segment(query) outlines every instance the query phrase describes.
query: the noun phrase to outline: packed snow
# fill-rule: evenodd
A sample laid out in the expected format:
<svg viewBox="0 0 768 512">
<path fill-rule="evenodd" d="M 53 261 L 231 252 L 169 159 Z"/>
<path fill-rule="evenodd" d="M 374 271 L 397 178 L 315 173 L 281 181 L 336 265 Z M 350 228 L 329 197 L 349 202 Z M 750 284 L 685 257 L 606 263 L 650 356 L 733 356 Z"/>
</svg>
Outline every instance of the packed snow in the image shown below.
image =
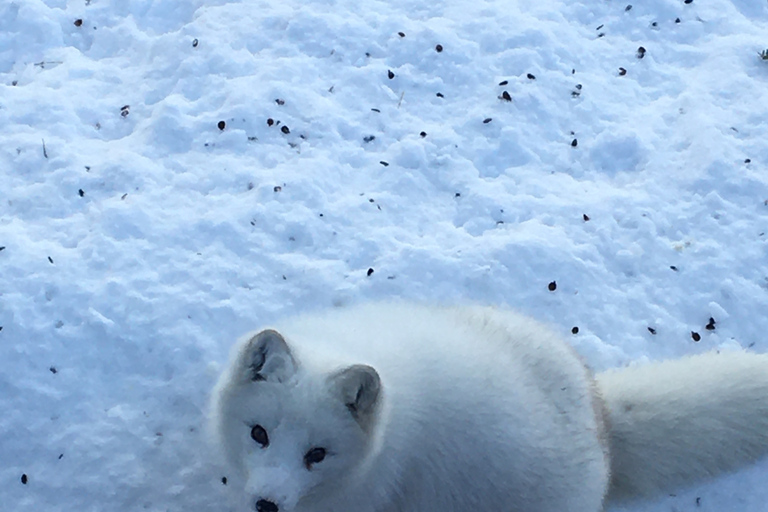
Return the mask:
<svg viewBox="0 0 768 512">
<path fill-rule="evenodd" d="M 596 370 L 718 349 L 768 352 L 768 63 L 768 3 L 764 0 L 647 0 L 636 5 L 609 0 L 396 0 L 256 1 L 192 0 L 0 0 L 0 510 L 165 511 L 228 510 L 222 470 L 211 464 L 203 426 L 208 395 L 235 339 L 281 315 L 369 300 L 395 298 L 444 303 L 474 302 L 508 305 L 554 325 Z M 767 511 L 768 462 L 659 500 L 612 511 Z"/>
</svg>

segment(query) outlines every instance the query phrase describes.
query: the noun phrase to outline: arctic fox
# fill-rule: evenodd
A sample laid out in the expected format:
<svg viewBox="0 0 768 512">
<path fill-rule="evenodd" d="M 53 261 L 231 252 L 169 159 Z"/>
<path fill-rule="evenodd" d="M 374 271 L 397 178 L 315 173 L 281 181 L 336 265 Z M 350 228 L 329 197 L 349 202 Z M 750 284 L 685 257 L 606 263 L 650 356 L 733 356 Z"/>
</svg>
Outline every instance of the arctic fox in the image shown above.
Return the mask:
<svg viewBox="0 0 768 512">
<path fill-rule="evenodd" d="M 768 452 L 768 356 L 743 353 L 712 353 L 606 372 L 594 376 L 570 347 L 544 326 L 512 312 L 488 307 L 432 307 L 410 304 L 371 304 L 292 318 L 245 338 L 234 350 L 231 363 L 213 393 L 211 420 L 214 436 L 230 469 L 230 481 L 239 487 L 243 509 L 261 512 L 600 512 L 608 501 L 650 496 L 744 465 Z"/>
</svg>

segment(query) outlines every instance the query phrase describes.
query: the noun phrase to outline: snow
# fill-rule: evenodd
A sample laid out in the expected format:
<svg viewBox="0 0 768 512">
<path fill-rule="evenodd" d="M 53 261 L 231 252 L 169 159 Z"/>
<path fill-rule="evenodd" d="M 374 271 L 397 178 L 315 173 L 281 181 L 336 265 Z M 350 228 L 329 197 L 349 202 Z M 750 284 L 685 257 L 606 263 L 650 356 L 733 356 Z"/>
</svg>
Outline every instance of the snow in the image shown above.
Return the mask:
<svg viewBox="0 0 768 512">
<path fill-rule="evenodd" d="M 763 0 L 649 0 L 638 5 L 585 0 L 353 1 L 4 0 L 0 5 L 0 374 L 0 510 L 224 510 L 222 472 L 210 464 L 203 429 L 207 395 L 236 337 L 281 315 L 332 305 L 394 297 L 426 301 L 507 304 L 555 325 L 596 370 L 717 349 L 768 350 L 768 63 L 756 55 L 768 46 L 768 4 Z M 765 511 L 767 463 L 660 500 L 615 511 Z"/>
</svg>

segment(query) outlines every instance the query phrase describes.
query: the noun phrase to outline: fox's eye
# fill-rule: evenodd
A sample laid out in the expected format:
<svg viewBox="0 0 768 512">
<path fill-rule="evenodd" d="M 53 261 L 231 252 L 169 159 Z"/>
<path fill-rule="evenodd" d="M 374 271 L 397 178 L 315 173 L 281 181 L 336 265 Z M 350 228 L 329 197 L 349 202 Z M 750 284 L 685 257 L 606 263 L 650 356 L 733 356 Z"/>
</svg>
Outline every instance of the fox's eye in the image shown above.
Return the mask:
<svg viewBox="0 0 768 512">
<path fill-rule="evenodd" d="M 316 447 L 311 449 L 305 454 L 304 459 L 305 466 L 309 469 L 313 465 L 319 463 L 323 461 L 326 455 L 326 450 L 321 447 Z"/>
<path fill-rule="evenodd" d="M 251 438 L 259 444 L 263 448 L 267 447 L 269 443 L 269 439 L 266 431 L 263 427 L 259 425 L 254 425 L 251 430 Z"/>
</svg>

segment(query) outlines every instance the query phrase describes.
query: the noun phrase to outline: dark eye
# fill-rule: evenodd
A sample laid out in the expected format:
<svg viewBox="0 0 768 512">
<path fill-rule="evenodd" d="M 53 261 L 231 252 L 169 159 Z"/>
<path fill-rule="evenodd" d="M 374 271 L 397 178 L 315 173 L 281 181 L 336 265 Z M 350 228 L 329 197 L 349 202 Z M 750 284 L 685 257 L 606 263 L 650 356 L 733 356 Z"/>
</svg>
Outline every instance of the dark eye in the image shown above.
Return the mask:
<svg viewBox="0 0 768 512">
<path fill-rule="evenodd" d="M 259 425 L 254 425 L 251 430 L 251 438 L 259 444 L 263 448 L 267 447 L 269 443 L 269 439 L 266 431 L 263 427 Z"/>
<path fill-rule="evenodd" d="M 309 469 L 313 465 L 319 463 L 323 461 L 326 455 L 326 450 L 321 447 L 316 447 L 311 449 L 305 454 L 304 459 L 305 466 Z"/>
</svg>

